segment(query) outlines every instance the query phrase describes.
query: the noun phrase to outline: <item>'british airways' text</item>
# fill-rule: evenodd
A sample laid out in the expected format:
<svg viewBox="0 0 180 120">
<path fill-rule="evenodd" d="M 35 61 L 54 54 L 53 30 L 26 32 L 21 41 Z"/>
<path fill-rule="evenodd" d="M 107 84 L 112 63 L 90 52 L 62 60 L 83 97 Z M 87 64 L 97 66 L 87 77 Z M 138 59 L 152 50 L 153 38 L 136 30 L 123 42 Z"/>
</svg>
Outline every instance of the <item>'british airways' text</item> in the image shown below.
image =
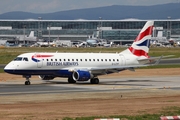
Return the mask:
<svg viewBox="0 0 180 120">
<path fill-rule="evenodd" d="M 47 66 L 78 66 L 79 65 L 78 62 L 47 62 Z"/>
</svg>

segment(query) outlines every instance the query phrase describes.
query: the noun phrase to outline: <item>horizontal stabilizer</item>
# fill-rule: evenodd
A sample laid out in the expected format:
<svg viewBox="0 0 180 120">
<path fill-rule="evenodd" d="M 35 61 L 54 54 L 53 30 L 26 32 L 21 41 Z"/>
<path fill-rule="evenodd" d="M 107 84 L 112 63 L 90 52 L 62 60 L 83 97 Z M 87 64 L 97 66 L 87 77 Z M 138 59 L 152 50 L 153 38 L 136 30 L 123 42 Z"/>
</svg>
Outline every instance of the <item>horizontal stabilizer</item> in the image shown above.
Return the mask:
<svg viewBox="0 0 180 120">
<path fill-rule="evenodd" d="M 167 55 L 169 56 L 164 56 L 154 57 L 146 58 L 140 59 L 142 58 L 138 59 L 138 62 L 141 64 L 147 64 L 154 63 L 155 65 L 155 62 L 157 66 L 157 61 L 159 61 L 158 64 L 159 64 L 160 60 L 163 58 L 173 57 L 175 55 Z"/>
</svg>

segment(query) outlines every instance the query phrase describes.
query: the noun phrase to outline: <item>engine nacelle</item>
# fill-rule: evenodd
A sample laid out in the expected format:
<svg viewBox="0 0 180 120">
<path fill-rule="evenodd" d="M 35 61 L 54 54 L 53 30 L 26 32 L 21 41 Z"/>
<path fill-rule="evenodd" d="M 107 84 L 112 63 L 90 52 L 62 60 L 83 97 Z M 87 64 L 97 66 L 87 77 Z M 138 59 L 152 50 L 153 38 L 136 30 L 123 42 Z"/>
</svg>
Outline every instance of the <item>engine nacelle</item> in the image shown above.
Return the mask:
<svg viewBox="0 0 180 120">
<path fill-rule="evenodd" d="M 87 81 L 92 78 L 93 78 L 93 76 L 89 71 L 85 71 L 79 70 L 78 71 L 74 71 L 72 75 L 73 79 L 76 81 Z"/>
<path fill-rule="evenodd" d="M 52 80 L 56 77 L 49 75 L 41 75 L 38 77 L 42 80 Z"/>
</svg>

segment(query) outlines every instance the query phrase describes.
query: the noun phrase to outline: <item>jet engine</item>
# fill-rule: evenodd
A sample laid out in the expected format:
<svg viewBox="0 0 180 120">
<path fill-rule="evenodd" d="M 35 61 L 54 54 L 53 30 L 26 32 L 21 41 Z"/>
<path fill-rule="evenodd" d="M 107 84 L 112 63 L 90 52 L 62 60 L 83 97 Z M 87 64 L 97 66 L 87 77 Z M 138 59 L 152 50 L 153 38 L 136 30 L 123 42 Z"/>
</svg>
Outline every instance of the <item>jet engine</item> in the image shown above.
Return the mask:
<svg viewBox="0 0 180 120">
<path fill-rule="evenodd" d="M 88 71 L 76 70 L 78 71 L 74 71 L 72 75 L 73 79 L 76 81 L 87 81 L 92 78 L 93 78 L 93 75 Z"/>
<path fill-rule="evenodd" d="M 52 80 L 56 77 L 49 75 L 41 75 L 38 77 L 42 80 Z"/>
</svg>

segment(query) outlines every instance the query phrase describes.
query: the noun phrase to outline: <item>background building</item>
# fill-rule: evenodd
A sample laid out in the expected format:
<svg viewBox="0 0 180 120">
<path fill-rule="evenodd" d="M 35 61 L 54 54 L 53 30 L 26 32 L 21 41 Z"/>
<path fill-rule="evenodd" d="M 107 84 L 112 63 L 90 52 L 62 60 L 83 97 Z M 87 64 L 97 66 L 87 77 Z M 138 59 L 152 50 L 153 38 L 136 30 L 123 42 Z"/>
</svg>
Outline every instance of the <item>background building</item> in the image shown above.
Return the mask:
<svg viewBox="0 0 180 120">
<path fill-rule="evenodd" d="M 40 16 L 39 19 L 35 20 L 0 20 L 0 39 L 22 39 L 29 35 L 31 31 L 34 31 L 34 36 L 37 37 L 37 42 L 39 39 L 50 40 L 58 39 L 61 40 L 70 40 L 74 41 L 81 40 L 85 40 L 89 38 L 96 37 L 101 39 L 105 39 L 116 42 L 117 43 L 124 44 L 133 41 L 146 22 L 146 20 L 137 20 L 133 19 L 121 20 L 101 20 L 103 19 L 95 20 L 42 20 Z M 159 37 L 163 37 L 168 39 L 173 38 L 179 38 L 180 36 L 180 20 L 166 19 L 168 20 L 155 20 L 153 35 L 154 38 Z"/>
</svg>

